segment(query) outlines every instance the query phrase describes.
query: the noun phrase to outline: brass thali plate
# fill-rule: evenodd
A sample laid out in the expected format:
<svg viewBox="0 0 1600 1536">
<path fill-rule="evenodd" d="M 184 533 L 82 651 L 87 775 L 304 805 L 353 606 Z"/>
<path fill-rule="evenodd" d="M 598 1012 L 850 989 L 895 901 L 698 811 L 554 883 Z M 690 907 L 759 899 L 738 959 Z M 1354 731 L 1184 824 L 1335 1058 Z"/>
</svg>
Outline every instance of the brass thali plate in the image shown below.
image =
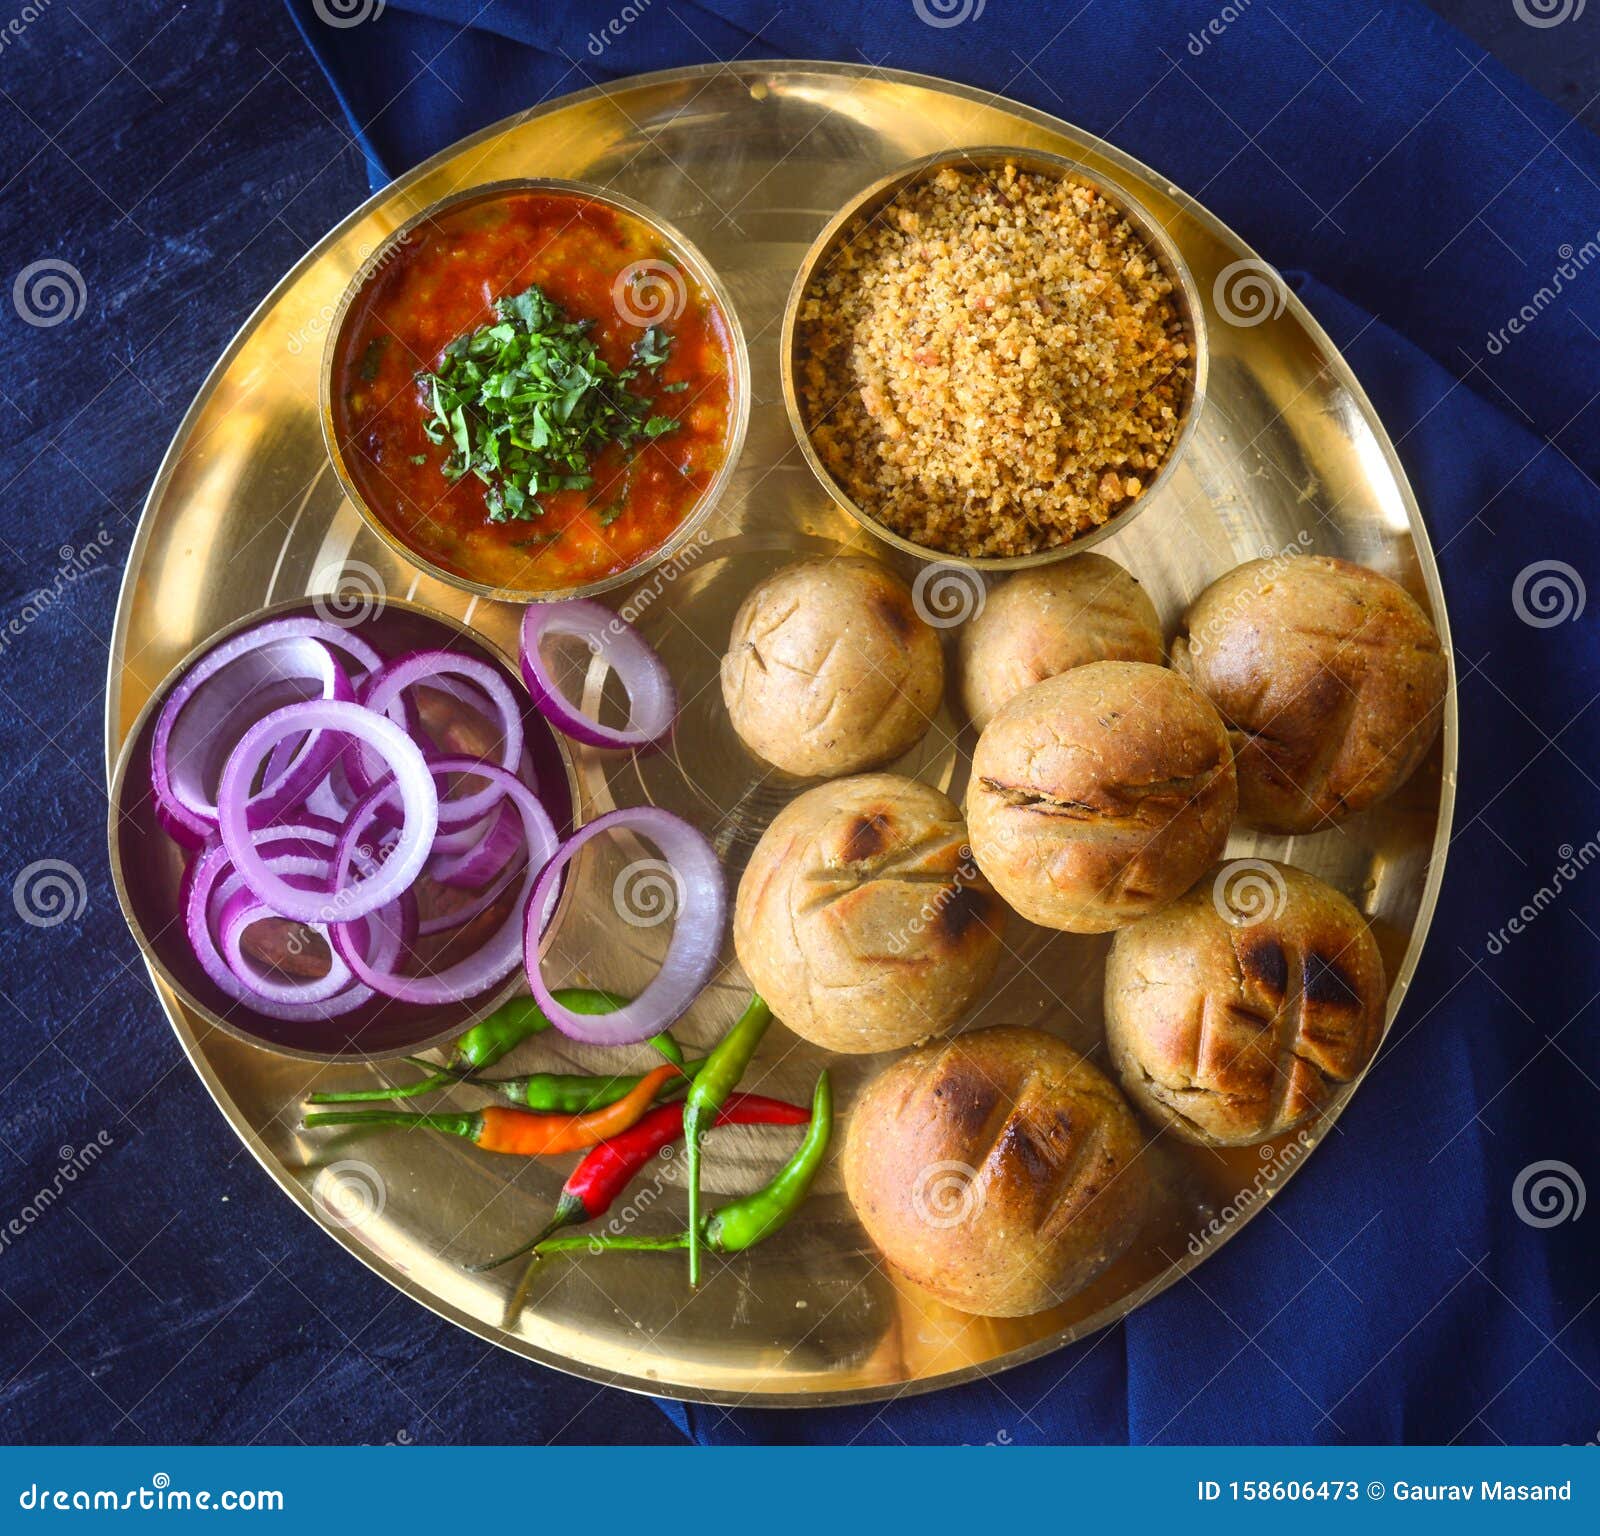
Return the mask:
<svg viewBox="0 0 1600 1536">
<path fill-rule="evenodd" d="M 647 75 L 550 103 L 452 146 L 368 201 L 304 257 L 246 322 L 187 412 L 151 491 L 123 586 L 107 681 L 108 768 L 143 702 L 173 664 L 212 631 L 273 601 L 322 590 L 349 604 L 408 598 L 466 620 L 503 649 L 514 651 L 517 609 L 473 598 L 412 569 L 369 532 L 339 492 L 324 451 L 317 406 L 321 345 L 348 280 L 378 243 L 421 207 L 469 185 L 517 177 L 562 177 L 606 185 L 653 207 L 695 241 L 732 291 L 751 351 L 754 404 L 740 470 L 701 534 L 658 573 L 609 595 L 666 658 L 685 700 L 672 751 L 633 761 L 577 751 L 582 816 L 648 798 L 683 814 L 709 834 L 735 880 L 762 827 L 793 791 L 743 753 L 721 707 L 716 665 L 736 605 L 758 578 L 800 554 L 851 548 L 917 574 L 917 562 L 874 542 L 829 500 L 796 449 L 779 391 L 777 337 L 789 284 L 806 248 L 840 204 L 901 162 L 956 145 L 1013 144 L 1056 152 L 1131 190 L 1171 233 L 1205 298 L 1212 354 L 1208 398 L 1183 464 L 1143 514 L 1098 548 L 1134 570 L 1171 629 L 1184 604 L 1227 568 L 1265 553 L 1301 549 L 1345 556 L 1396 576 L 1429 608 L 1450 653 L 1443 597 L 1426 531 L 1392 445 L 1337 348 L 1237 237 L 1175 187 L 1090 134 L 1024 106 L 930 78 L 844 65 L 742 62 Z M 1035 1318 L 994 1320 L 962 1316 L 887 1275 L 852 1218 L 833 1169 L 791 1227 L 743 1257 L 711 1263 L 709 1282 L 691 1297 L 675 1264 L 648 1253 L 552 1265 L 514 1334 L 499 1326 L 515 1270 L 473 1277 L 459 1264 L 511 1245 L 543 1222 L 567 1166 L 515 1166 L 437 1136 L 313 1136 L 296 1128 L 309 1087 L 372 1086 L 382 1068 L 321 1065 L 259 1051 L 193 1017 L 158 980 L 157 991 L 188 1056 L 246 1147 L 315 1221 L 399 1290 L 490 1342 L 601 1383 L 725 1404 L 796 1406 L 878 1400 L 973 1379 L 1040 1355 L 1124 1316 L 1232 1237 L 1307 1158 L 1338 1112 L 1273 1148 L 1217 1153 L 1156 1140 L 1147 1151 L 1164 1192 L 1160 1212 L 1127 1255 L 1080 1297 Z M 1391 1022 L 1415 970 L 1441 879 L 1454 797 L 1457 727 L 1453 686 L 1440 743 L 1401 796 L 1336 830 L 1294 840 L 1236 831 L 1228 856 L 1282 858 L 1328 879 L 1369 914 L 1392 977 Z M 976 1022 L 1040 1024 L 1104 1060 L 1099 983 L 1108 939 L 1048 933 L 1015 921 L 1010 954 Z M 580 865 L 572 915 L 555 943 L 547 976 L 625 987 L 646 977 L 666 935 L 616 922 L 612 887 L 629 851 L 618 848 Z M 793 1133 L 719 1131 L 707 1179 L 713 1200 L 765 1179 L 785 1154 Z M 972 735 L 951 707 L 900 767 L 960 798 Z M 775 1026 L 745 1086 L 804 1100 L 823 1054 Z M 681 1225 L 682 1182 L 671 1160 L 618 1209 L 646 1231 Z M 680 1032 L 702 1047 L 733 1019 L 745 991 L 728 949 L 729 967 Z M 843 1113 L 881 1058 L 833 1059 Z M 525 1058 L 552 1067 L 584 1057 L 575 1047 L 541 1042 Z"/>
</svg>

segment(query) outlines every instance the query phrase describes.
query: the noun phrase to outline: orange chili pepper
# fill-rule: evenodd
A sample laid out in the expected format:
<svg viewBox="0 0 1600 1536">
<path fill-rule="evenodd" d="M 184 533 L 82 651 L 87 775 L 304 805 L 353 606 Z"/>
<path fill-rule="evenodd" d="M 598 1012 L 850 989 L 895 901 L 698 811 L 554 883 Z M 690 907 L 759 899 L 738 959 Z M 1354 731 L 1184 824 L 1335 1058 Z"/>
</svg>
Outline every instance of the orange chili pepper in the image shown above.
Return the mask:
<svg viewBox="0 0 1600 1536">
<path fill-rule="evenodd" d="M 539 1155 L 585 1149 L 628 1129 L 643 1116 L 663 1084 L 670 1078 L 681 1074 L 675 1065 L 665 1064 L 644 1075 L 635 1087 L 615 1103 L 582 1114 L 570 1115 L 531 1112 L 503 1106 L 489 1106 L 480 1112 L 484 1126 L 474 1142 L 484 1150 L 519 1155 Z"/>
<path fill-rule="evenodd" d="M 645 1114 L 664 1082 L 681 1073 L 676 1065 L 665 1064 L 644 1075 L 628 1093 L 613 1103 L 581 1114 L 539 1113 L 497 1105 L 466 1113 L 339 1112 L 306 1115 L 304 1126 L 362 1124 L 431 1130 L 468 1139 L 483 1150 L 511 1155 L 534 1156 L 585 1149 L 628 1129 Z"/>
</svg>

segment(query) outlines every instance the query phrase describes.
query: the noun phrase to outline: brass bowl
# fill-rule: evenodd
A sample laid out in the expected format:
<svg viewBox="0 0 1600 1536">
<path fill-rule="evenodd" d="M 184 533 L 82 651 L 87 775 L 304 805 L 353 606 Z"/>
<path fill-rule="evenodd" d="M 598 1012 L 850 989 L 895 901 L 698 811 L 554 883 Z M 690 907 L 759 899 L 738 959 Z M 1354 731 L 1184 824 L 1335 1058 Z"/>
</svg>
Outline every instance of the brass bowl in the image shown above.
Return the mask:
<svg viewBox="0 0 1600 1536">
<path fill-rule="evenodd" d="M 989 146 L 945 151 L 915 159 L 874 182 L 845 204 L 823 229 L 804 256 L 787 298 L 780 343 L 781 388 L 790 423 L 805 460 L 833 501 L 875 537 L 919 559 L 984 571 L 1006 571 L 1040 566 L 1070 557 L 1115 535 L 1164 492 L 1194 432 L 1204 401 L 1208 367 L 1208 351 L 1203 301 L 1190 270 L 1162 224 L 1127 189 L 1062 156 L 1032 149 Z M 798 314 L 812 280 L 860 225 L 873 219 L 908 187 L 947 166 L 988 169 L 1009 163 L 1027 171 L 1070 179 L 1097 191 L 1122 213 L 1174 284 L 1174 297 L 1191 342 L 1192 376 L 1176 435 L 1156 475 L 1131 503 L 1101 524 L 1056 547 L 1018 556 L 970 557 L 919 544 L 891 530 L 860 506 L 832 475 L 813 446 L 798 392 Z"/>
<path fill-rule="evenodd" d="M 320 413 L 324 442 L 340 488 L 375 535 L 404 560 L 455 587 L 479 596 L 524 604 L 591 596 L 625 583 L 663 563 L 687 544 L 708 518 L 733 477 L 745 439 L 751 407 L 750 363 L 742 328 L 727 289 L 696 247 L 677 229 L 637 201 L 608 189 L 577 181 L 548 178 L 504 179 L 473 187 L 433 202 L 399 226 L 369 254 L 349 283 L 332 316 L 324 346 L 320 380 Z M 668 248 L 675 263 L 688 273 L 723 315 L 730 340 L 730 417 L 723 462 L 708 488 L 665 541 L 626 568 L 581 585 L 552 588 L 521 588 L 490 585 L 436 565 L 402 538 L 365 499 L 349 471 L 333 415 L 333 379 L 344 327 L 355 301 L 369 281 L 416 232 L 450 208 L 524 192 L 576 195 L 625 213 L 650 228 Z"/>
<path fill-rule="evenodd" d="M 190 652 L 152 692 L 125 739 L 112 778 L 109 800 L 109 852 L 113 881 L 124 916 L 148 964 L 196 1016 L 246 1043 L 284 1055 L 322 1062 L 378 1061 L 445 1044 L 522 989 L 520 971 L 490 992 L 455 1005 L 421 1007 L 378 998 L 342 1018 L 318 1023 L 270 1019 L 227 997 L 203 972 L 191 951 L 179 909 L 179 890 L 189 855 L 156 822 L 149 770 L 150 742 L 157 717 L 170 691 L 198 660 L 229 637 L 277 617 L 314 613 L 327 618 L 326 599 L 301 597 L 272 605 L 222 628 Z M 386 598 L 354 622 L 337 619 L 345 628 L 358 629 L 387 656 L 418 648 L 448 648 L 496 664 L 508 674 L 519 701 L 528 697 L 517 667 L 500 651 L 459 621 L 412 603 Z M 561 837 L 574 830 L 579 789 L 565 741 L 525 702 L 524 718 L 539 796 Z M 547 930 L 547 940 L 556 933 L 571 893 L 567 882 Z M 342 1036 L 342 1044 L 330 1046 L 326 1036 Z"/>
</svg>

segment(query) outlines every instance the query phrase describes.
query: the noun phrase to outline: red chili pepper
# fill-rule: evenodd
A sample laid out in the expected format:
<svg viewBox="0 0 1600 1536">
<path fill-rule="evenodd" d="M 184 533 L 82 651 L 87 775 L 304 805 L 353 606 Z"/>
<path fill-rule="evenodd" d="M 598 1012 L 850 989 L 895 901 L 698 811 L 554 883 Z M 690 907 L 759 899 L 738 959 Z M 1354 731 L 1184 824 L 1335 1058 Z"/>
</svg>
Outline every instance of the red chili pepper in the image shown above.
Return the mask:
<svg viewBox="0 0 1600 1536">
<path fill-rule="evenodd" d="M 549 1223 L 532 1239 L 513 1251 L 482 1264 L 471 1266 L 473 1273 L 495 1269 L 528 1252 L 561 1228 L 593 1220 L 604 1214 L 650 1158 L 683 1134 L 684 1104 L 673 1101 L 650 1110 L 630 1128 L 593 1147 L 579 1163 L 565 1183 Z M 715 1125 L 798 1125 L 810 1120 L 808 1108 L 758 1095 L 733 1093 L 718 1113 Z"/>
</svg>

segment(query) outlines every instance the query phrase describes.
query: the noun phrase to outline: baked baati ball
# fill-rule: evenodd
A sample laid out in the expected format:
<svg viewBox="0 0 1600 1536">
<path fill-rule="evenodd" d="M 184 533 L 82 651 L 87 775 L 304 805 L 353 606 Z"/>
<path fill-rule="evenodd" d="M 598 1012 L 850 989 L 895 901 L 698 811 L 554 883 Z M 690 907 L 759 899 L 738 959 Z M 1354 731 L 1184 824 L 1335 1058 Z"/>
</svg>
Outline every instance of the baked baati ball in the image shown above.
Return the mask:
<svg viewBox="0 0 1600 1536">
<path fill-rule="evenodd" d="M 1433 744 L 1442 720 L 1448 672 L 1438 635 L 1420 606 L 1402 587 L 1374 570 L 1336 558 L 1309 555 L 1252 561 L 1222 576 L 1189 605 L 1173 647 L 1173 663 L 1211 699 L 1229 726 L 1238 766 L 1241 820 L 1266 830 L 1286 834 L 1312 832 L 1383 800 L 1405 784 Z"/>
<path fill-rule="evenodd" d="M 943 653 L 937 633 L 918 614 L 909 588 L 896 574 L 873 560 L 856 557 L 806 559 L 781 569 L 755 586 L 738 609 L 721 669 L 723 697 L 736 732 L 753 753 L 786 772 L 803 777 L 841 775 L 888 763 L 922 739 L 939 707 L 944 689 Z"/>
<path fill-rule="evenodd" d="M 1237 805 L 1232 754 L 1221 718 L 1200 693 L 1170 669 L 1142 663 L 1100 662 L 1081 666 L 1027 689 L 1004 705 L 981 735 L 975 750 L 966 806 L 973 856 L 1000 895 L 1023 917 L 1042 926 L 1080 933 L 1104 932 L 1125 925 L 1177 899 L 1222 854 Z"/>
<path fill-rule="evenodd" d="M 1087 552 L 1065 561 L 1014 575 L 988 593 L 981 611 L 963 627 L 958 643 L 962 704 L 980 732 L 1004 703 L 1028 687 L 1081 665 L 1107 659 L 1162 664 L 1165 655 L 1158 612 L 1138 581 L 1115 561 Z"/>
<path fill-rule="evenodd" d="M 893 1268 L 954 1308 L 989 1316 L 1023 1316 L 1041 1311 L 1077 1293 L 1129 1246 L 1148 1210 L 1152 1193 L 1138 1122 L 1111 1081 L 1063 1041 L 1035 1029 L 996 1026 L 907 1054 L 870 1083 L 851 1113 L 842 1157 L 847 1194 L 865 1230 Z"/>
<path fill-rule="evenodd" d="M 1176 904 L 1117 933 L 1109 953 L 1105 986 L 1106 1031 L 1112 1062 L 1135 1106 L 1184 1139 L 1204 1144 L 1250 1145 L 1294 1129 L 1367 1066 L 1379 1044 L 1387 985 L 1379 948 L 1361 914 L 1343 895 L 1302 869 L 1261 860 L 1241 860 L 1222 866 Z"/>
<path fill-rule="evenodd" d="M 755 849 L 738 888 L 734 918 L 735 951 L 753 986 L 788 1027 L 816 1045 L 855 1054 L 896 1048 L 946 1032 L 978 1001 L 995 973 L 1002 951 L 1005 907 L 970 860 L 965 826 L 955 805 L 937 790 L 897 774 L 871 774 L 820 785 L 800 795 L 774 818 Z"/>
</svg>

